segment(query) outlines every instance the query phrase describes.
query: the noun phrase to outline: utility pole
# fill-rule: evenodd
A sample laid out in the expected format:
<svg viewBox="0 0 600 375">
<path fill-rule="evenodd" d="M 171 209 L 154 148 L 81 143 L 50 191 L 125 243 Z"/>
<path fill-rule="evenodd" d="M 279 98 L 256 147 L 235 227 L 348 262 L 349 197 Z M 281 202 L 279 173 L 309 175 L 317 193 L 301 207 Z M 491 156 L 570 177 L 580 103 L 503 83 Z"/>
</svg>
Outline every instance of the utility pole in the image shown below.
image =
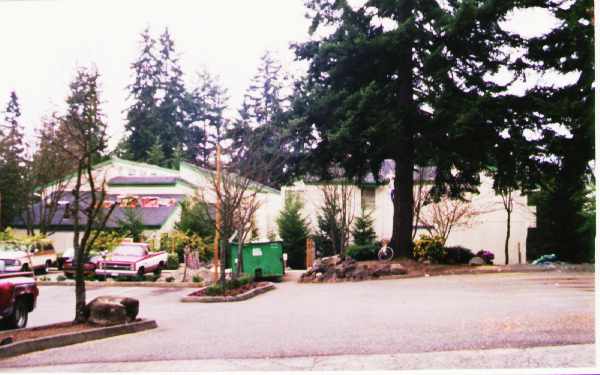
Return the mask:
<svg viewBox="0 0 600 375">
<path fill-rule="evenodd" d="M 220 194 L 221 171 L 220 154 L 220 146 L 217 142 L 216 149 L 216 200 L 215 205 L 216 209 L 215 216 L 215 222 L 216 228 L 215 232 L 214 249 L 213 261 L 214 269 L 213 280 L 216 284 L 219 278 L 219 271 L 220 267 L 219 262 L 219 248 L 221 224 L 221 216 L 220 211 L 221 207 Z"/>
</svg>

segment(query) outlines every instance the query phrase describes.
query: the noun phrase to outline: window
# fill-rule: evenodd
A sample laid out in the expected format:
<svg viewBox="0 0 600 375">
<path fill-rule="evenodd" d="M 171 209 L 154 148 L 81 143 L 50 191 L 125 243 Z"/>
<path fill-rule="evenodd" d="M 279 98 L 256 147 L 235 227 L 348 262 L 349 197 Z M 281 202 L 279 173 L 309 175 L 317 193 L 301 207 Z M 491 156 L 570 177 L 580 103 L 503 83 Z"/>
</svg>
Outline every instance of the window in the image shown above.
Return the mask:
<svg viewBox="0 0 600 375">
<path fill-rule="evenodd" d="M 375 209 L 375 188 L 369 187 L 363 187 L 361 190 L 361 209 L 365 212 L 369 213 L 374 211 Z"/>
</svg>

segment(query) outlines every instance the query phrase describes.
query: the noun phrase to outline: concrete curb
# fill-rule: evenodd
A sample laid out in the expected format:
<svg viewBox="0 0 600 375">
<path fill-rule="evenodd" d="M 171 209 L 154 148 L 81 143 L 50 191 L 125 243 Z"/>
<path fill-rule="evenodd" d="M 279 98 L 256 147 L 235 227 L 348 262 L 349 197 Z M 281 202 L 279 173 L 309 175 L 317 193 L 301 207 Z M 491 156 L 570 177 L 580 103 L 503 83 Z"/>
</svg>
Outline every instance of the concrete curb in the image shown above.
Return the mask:
<svg viewBox="0 0 600 375">
<path fill-rule="evenodd" d="M 246 300 L 255 296 L 265 293 L 270 290 L 275 289 L 275 285 L 269 282 L 265 285 L 251 290 L 239 295 L 235 296 L 205 296 L 201 297 L 195 296 L 188 296 L 181 298 L 181 302 L 189 303 L 190 302 L 215 303 L 222 302 L 234 302 Z M 204 287 L 199 290 L 203 290 L 208 287 Z"/>
<path fill-rule="evenodd" d="M 83 332 L 68 333 L 17 342 L 0 347 L 0 359 L 28 353 L 36 351 L 60 347 L 100 339 L 157 328 L 156 320 L 142 320 L 135 322 L 88 330 Z M 56 324 L 32 328 L 24 330 L 37 330 L 48 327 L 55 326 Z"/>
<path fill-rule="evenodd" d="M 115 281 L 111 282 L 101 281 L 86 281 L 85 283 L 86 287 L 148 287 L 171 288 L 195 288 L 204 286 L 206 284 L 202 282 L 201 283 L 191 282 L 146 282 L 124 281 Z M 37 280 L 37 286 L 75 286 L 75 282 L 70 280 L 68 281 L 43 281 Z"/>
</svg>

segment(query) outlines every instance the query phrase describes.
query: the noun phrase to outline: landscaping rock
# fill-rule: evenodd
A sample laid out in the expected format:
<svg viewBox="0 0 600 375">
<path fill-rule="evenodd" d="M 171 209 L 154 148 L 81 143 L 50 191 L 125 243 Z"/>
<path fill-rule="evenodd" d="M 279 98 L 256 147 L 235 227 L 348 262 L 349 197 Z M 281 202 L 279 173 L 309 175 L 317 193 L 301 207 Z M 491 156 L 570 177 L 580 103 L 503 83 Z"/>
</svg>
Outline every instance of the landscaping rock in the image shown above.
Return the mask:
<svg viewBox="0 0 600 375">
<path fill-rule="evenodd" d="M 376 267 L 375 269 L 372 273 L 372 276 L 377 277 L 383 276 L 391 274 L 391 266 L 389 263 Z"/>
<path fill-rule="evenodd" d="M 469 260 L 469 265 L 477 266 L 478 265 L 484 265 L 485 263 L 484 259 L 480 258 L 482 257 L 475 257 L 471 258 L 470 262 Z"/>
<path fill-rule="evenodd" d="M 407 274 L 407 270 L 402 265 L 398 264 L 391 264 L 390 269 L 390 274 L 393 275 L 402 275 Z"/>
<path fill-rule="evenodd" d="M 88 322 L 99 325 L 106 326 L 131 322 L 135 320 L 139 311 L 139 301 L 136 299 L 127 297 L 109 296 L 100 296 L 88 303 L 85 308 Z"/>
<path fill-rule="evenodd" d="M 363 280 L 377 278 L 388 275 L 402 275 L 408 272 L 401 264 L 384 263 L 380 262 L 367 265 L 363 264 L 359 269 L 359 263 L 353 259 L 349 257 L 342 258 L 338 256 L 316 259 L 313 266 L 300 276 L 300 282 L 331 282 L 349 280 Z"/>
</svg>

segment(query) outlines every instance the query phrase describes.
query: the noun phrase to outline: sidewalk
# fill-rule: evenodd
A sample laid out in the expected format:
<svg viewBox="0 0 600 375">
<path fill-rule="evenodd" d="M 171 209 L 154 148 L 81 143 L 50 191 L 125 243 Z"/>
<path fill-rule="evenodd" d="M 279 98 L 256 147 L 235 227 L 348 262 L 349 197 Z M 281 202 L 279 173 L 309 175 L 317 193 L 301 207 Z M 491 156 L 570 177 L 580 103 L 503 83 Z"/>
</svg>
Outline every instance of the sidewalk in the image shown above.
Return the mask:
<svg viewBox="0 0 600 375">
<path fill-rule="evenodd" d="M 212 371 L 290 371 L 371 370 L 457 369 L 500 368 L 508 369 L 521 368 L 590 368 L 595 366 L 595 346 L 591 344 L 581 345 L 553 346 L 518 349 L 502 349 L 393 354 L 379 355 L 347 355 L 300 357 L 248 359 L 219 359 L 102 363 L 87 363 L 53 366 L 13 368 L 3 368 L 1 372 L 111 372 L 116 371 L 135 372 Z"/>
</svg>

